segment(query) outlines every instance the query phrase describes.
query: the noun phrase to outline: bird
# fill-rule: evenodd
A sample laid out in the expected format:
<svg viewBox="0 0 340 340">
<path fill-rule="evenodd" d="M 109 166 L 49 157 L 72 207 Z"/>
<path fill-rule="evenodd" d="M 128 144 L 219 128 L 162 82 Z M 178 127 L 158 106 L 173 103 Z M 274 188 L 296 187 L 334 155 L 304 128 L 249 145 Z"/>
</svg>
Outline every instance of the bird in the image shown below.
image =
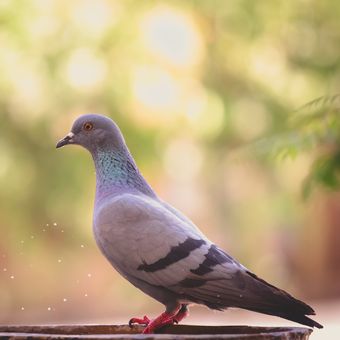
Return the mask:
<svg viewBox="0 0 340 340">
<path fill-rule="evenodd" d="M 141 174 L 133 157 L 117 124 L 107 116 L 96 114 L 83 114 L 75 120 L 69 133 L 56 143 L 56 149 L 68 145 L 80 145 L 90 152 L 94 161 L 96 176 L 96 185 L 93 216 L 93 231 L 96 242 L 102 253 L 114 268 L 135 287 L 164 305 L 165 309 L 159 316 L 151 320 L 147 316 L 131 319 L 128 325 L 139 324 L 144 325 L 143 333 L 147 334 L 157 332 L 163 326 L 181 322 L 188 314 L 188 305 L 197 304 L 204 305 L 211 309 L 223 311 L 229 308 L 238 308 L 283 318 L 311 327 L 323 328 L 322 325 L 307 316 L 315 314 L 314 310 L 307 304 L 260 278 L 207 238 L 190 219 L 159 197 Z"/>
</svg>

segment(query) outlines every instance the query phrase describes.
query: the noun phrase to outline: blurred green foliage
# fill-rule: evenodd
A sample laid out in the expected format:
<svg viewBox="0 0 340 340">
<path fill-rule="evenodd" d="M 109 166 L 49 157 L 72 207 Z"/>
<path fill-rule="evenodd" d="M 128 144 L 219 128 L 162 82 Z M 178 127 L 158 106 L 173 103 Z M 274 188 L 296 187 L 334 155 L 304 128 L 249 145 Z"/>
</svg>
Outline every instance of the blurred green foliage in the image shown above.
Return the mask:
<svg viewBox="0 0 340 340">
<path fill-rule="evenodd" d="M 271 136 L 263 137 L 256 141 L 249 144 L 245 149 L 255 151 L 257 156 L 262 156 L 276 160 L 284 160 L 288 157 L 294 159 L 301 153 L 308 152 L 314 155 L 314 160 L 310 167 L 309 173 L 302 186 L 304 197 L 308 197 L 311 193 L 313 187 L 317 185 L 333 191 L 339 189 L 340 161 L 340 95 L 325 97 L 321 97 L 310 102 L 294 112 L 289 114 L 285 127 L 280 131 Z"/>
<path fill-rule="evenodd" d="M 91 216 L 94 187 L 94 171 L 89 155 L 84 151 L 71 148 L 56 152 L 54 143 L 69 131 L 72 121 L 77 115 L 95 111 L 111 116 L 121 128 L 129 146 L 144 174 L 161 196 L 189 214 L 208 235 L 230 249 L 238 258 L 286 284 L 294 286 L 289 279 L 295 275 L 280 251 L 285 252 L 283 237 L 276 245 L 277 232 L 292 233 L 296 236 L 303 227 L 300 217 L 304 212 L 296 190 L 305 182 L 305 193 L 317 183 L 330 188 L 338 188 L 339 154 L 339 133 L 338 96 L 318 100 L 298 111 L 292 110 L 318 97 L 338 93 L 340 81 L 340 2 L 332 0 L 269 1 L 265 0 L 221 1 L 177 1 L 31 0 L 25 1 L 0 1 L 0 224 L 2 235 L 0 242 L 0 299 L 3 311 L 0 320 L 57 320 L 69 315 L 85 315 L 81 305 L 93 306 L 98 299 L 117 297 L 117 305 L 121 306 L 125 297 L 138 293 L 121 283 L 108 291 L 112 273 L 102 263 L 92 241 Z M 89 265 L 97 271 L 96 284 L 85 282 L 79 289 L 77 274 L 86 276 Z M 232 151 L 245 146 L 256 151 L 235 162 Z M 114 308 L 117 313 L 125 311 L 106 302 L 100 311 L 94 309 L 86 312 L 98 315 Z M 43 280 L 33 288 L 41 295 L 38 300 L 29 285 L 23 287 L 22 282 L 35 282 L 37 276 Z M 63 294 L 68 294 L 77 302 L 72 307 L 59 303 Z M 283 158 L 279 163 L 257 156 L 257 152 Z M 44 315 L 50 303 L 57 306 L 52 316 Z M 85 300 L 76 294 L 92 291 L 92 299 Z M 287 163 L 286 155 L 297 156 L 296 163 Z M 80 244 L 89 245 L 86 256 Z M 24 304 L 30 312 L 26 314 L 19 308 Z M 61 268 L 60 257 L 66 258 Z M 264 250 L 257 249 L 260 241 Z M 140 298 L 140 306 L 147 302 Z"/>
</svg>

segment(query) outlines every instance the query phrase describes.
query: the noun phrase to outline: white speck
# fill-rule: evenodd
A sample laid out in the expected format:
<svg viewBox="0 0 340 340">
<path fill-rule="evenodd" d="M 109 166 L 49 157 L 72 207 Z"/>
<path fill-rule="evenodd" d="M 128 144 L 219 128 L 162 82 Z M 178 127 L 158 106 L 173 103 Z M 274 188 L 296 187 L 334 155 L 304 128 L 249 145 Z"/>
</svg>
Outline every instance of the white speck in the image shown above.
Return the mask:
<svg viewBox="0 0 340 340">
<path fill-rule="evenodd" d="M 243 295 L 241 294 L 238 296 L 241 298 L 243 298 Z"/>
<path fill-rule="evenodd" d="M 80 280 L 76 280 L 76 283 L 79 284 L 80 282 Z"/>
<path fill-rule="evenodd" d="M 63 302 L 67 302 L 67 298 L 63 298 Z"/>
<path fill-rule="evenodd" d="M 10 279 L 14 279 L 15 278 L 13 274 L 12 276 L 11 274 Z"/>
<path fill-rule="evenodd" d="M 218 294 L 215 296 L 218 298 L 220 298 L 220 295 Z"/>
<path fill-rule="evenodd" d="M 43 232 L 47 231 L 45 230 L 47 229 L 42 229 Z"/>
<path fill-rule="evenodd" d="M 84 245 L 82 243 L 80 247 L 83 248 L 84 248 Z"/>
<path fill-rule="evenodd" d="M 48 227 L 49 225 L 47 222 L 46 226 Z"/>
<path fill-rule="evenodd" d="M 3 268 L 3 271 L 6 272 L 7 270 L 7 268 Z"/>
<path fill-rule="evenodd" d="M 83 295 L 86 297 L 88 297 L 88 294 L 86 293 Z"/>
<path fill-rule="evenodd" d="M 31 235 L 30 238 L 33 239 L 34 239 L 34 235 Z"/>
<path fill-rule="evenodd" d="M 51 307 L 48 307 L 47 310 L 50 311 L 51 311 Z"/>
<path fill-rule="evenodd" d="M 89 278 L 93 276 L 91 275 L 93 274 L 89 273 L 87 275 Z"/>
<path fill-rule="evenodd" d="M 53 226 L 57 226 L 57 223 L 55 222 L 54 221 Z"/>
<path fill-rule="evenodd" d="M 20 242 L 21 244 L 25 244 L 23 243 L 26 241 L 22 240 Z"/>
<path fill-rule="evenodd" d="M 21 307 L 22 312 L 25 308 L 23 307 Z"/>
<path fill-rule="evenodd" d="M 62 261 L 62 259 L 58 259 L 58 263 L 61 263 Z"/>
<path fill-rule="evenodd" d="M 62 228 L 61 232 L 64 233 L 64 230 Z"/>
</svg>

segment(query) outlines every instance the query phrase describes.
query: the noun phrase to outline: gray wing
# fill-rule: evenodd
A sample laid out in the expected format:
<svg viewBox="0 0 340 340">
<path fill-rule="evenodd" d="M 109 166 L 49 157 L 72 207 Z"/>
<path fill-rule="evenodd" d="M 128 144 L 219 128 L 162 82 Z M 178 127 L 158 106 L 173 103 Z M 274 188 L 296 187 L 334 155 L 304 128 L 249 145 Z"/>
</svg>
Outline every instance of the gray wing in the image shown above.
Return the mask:
<svg viewBox="0 0 340 340">
<path fill-rule="evenodd" d="M 185 279 L 190 273 L 190 269 L 199 266 L 208 250 L 210 242 L 196 229 L 189 226 L 177 216 L 163 206 L 161 202 L 153 200 L 147 197 L 129 194 L 125 194 L 108 202 L 95 213 L 94 225 L 96 240 L 105 255 L 115 267 L 119 267 L 125 276 L 131 275 L 150 284 L 165 287 L 174 285 L 181 279 Z"/>
<path fill-rule="evenodd" d="M 95 231 L 97 242 L 110 262 L 130 281 L 137 280 L 151 287 L 160 287 L 174 294 L 178 300 L 189 301 L 204 304 L 211 308 L 220 310 L 230 307 L 237 307 L 279 316 L 300 322 L 310 322 L 306 315 L 315 313 L 310 307 L 281 290 L 258 278 L 226 253 L 213 244 L 191 223 L 176 210 L 172 209 L 158 201 L 142 195 L 124 194 L 107 203 L 95 216 Z"/>
<path fill-rule="evenodd" d="M 205 304 L 214 308 L 224 308 L 231 305 L 230 301 L 239 300 L 244 288 L 238 280 L 247 270 L 209 241 L 197 228 L 194 224 L 170 206 L 146 197 L 129 194 L 125 194 L 107 203 L 95 217 L 95 234 L 98 243 L 103 252 L 110 261 L 123 275 L 129 279 L 133 277 L 154 286 L 161 286 L 187 300 Z"/>
</svg>

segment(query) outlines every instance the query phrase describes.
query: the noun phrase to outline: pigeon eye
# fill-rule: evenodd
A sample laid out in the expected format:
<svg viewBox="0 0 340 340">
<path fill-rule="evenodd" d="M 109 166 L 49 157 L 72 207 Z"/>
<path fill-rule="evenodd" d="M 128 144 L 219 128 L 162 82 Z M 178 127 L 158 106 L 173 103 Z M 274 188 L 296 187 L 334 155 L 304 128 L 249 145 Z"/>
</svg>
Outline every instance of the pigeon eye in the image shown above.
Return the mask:
<svg viewBox="0 0 340 340">
<path fill-rule="evenodd" d="M 87 122 L 83 125 L 83 129 L 87 131 L 89 131 L 93 129 L 93 124 L 89 122 Z"/>
</svg>

